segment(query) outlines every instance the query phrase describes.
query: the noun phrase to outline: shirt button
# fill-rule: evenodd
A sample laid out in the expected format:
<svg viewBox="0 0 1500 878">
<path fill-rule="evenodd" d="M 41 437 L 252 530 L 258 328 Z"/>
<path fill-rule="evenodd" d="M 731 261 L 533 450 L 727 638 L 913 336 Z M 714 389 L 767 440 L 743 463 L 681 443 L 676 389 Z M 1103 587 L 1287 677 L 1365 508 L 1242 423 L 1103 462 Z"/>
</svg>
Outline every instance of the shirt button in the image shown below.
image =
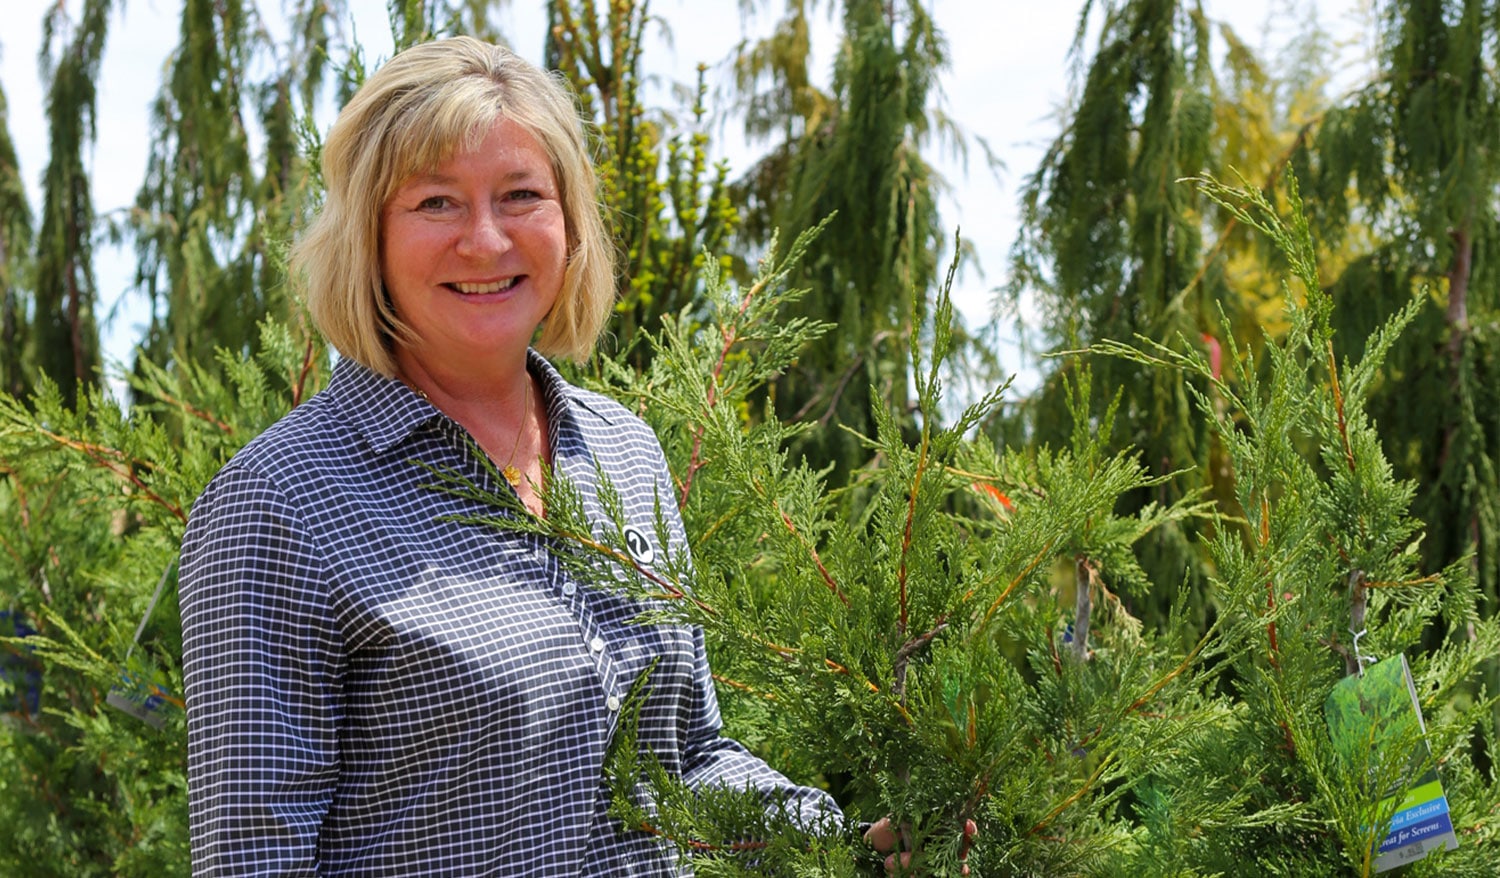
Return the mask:
<svg viewBox="0 0 1500 878">
<path fill-rule="evenodd" d="M 562 585 L 562 593 L 566 596 L 570 597 L 575 593 L 577 585 L 573 581 L 569 580 Z"/>
<path fill-rule="evenodd" d="M 606 701 L 606 706 L 610 712 L 618 711 L 621 703 L 619 697 L 615 695 L 610 695 Z"/>
<path fill-rule="evenodd" d="M 595 636 L 589 644 L 592 651 L 596 653 L 602 652 L 605 646 L 604 640 L 599 636 Z"/>
</svg>

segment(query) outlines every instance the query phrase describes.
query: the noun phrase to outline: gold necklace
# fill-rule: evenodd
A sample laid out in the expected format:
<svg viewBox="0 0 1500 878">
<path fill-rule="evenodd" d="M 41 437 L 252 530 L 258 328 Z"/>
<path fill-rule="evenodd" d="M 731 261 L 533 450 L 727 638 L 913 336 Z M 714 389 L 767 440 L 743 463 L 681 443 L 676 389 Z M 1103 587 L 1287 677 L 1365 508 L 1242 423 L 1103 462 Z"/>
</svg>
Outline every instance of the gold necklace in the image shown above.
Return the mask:
<svg viewBox="0 0 1500 878">
<path fill-rule="evenodd" d="M 526 384 L 522 421 L 517 431 L 510 454 L 506 463 L 501 470 L 502 475 L 515 491 L 519 494 L 523 477 L 522 471 L 513 464 L 519 445 L 520 440 L 529 422 L 532 396 L 534 392 L 528 376 L 525 380 Z M 412 384 L 406 385 L 425 401 L 431 404 L 431 400 L 426 392 Z"/>
<path fill-rule="evenodd" d="M 501 470 L 503 477 L 519 495 L 523 475 L 514 463 L 520 440 L 523 433 L 529 425 L 531 402 L 534 392 L 531 385 L 527 377 L 523 413 L 523 417 L 507 462 Z"/>
</svg>

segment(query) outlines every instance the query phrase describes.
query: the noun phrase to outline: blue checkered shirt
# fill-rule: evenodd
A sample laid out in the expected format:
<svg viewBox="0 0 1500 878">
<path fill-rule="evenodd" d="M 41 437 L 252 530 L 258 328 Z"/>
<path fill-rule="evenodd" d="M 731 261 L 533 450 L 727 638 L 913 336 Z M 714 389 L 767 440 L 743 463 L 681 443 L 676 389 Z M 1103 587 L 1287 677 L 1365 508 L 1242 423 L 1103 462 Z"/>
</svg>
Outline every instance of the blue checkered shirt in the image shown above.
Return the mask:
<svg viewBox="0 0 1500 878">
<path fill-rule="evenodd" d="M 761 789 L 811 815 L 838 813 L 825 793 L 795 786 L 720 732 L 721 722 L 700 631 L 691 627 L 632 623 L 641 605 L 573 581 L 540 538 L 440 520 L 446 514 L 493 514 L 494 509 L 421 487 L 433 480 L 411 460 L 451 467 L 498 491 L 470 450 L 467 432 L 403 385 L 343 360 L 326 388 L 251 442 L 218 474 L 194 505 L 182 549 L 180 585 L 189 735 L 189 792 L 194 875 L 518 876 L 691 875 L 660 840 L 610 821 L 602 765 L 630 685 L 657 658 L 640 723 L 640 745 L 691 784 L 719 783 Z M 617 488 L 629 523 L 653 540 L 660 496 L 675 544 L 685 540 L 661 449 L 649 428 L 618 404 L 568 384 L 534 352 L 528 364 L 544 388 L 554 465 L 580 489 L 591 521 L 605 521 L 597 497 L 596 463 Z"/>
</svg>

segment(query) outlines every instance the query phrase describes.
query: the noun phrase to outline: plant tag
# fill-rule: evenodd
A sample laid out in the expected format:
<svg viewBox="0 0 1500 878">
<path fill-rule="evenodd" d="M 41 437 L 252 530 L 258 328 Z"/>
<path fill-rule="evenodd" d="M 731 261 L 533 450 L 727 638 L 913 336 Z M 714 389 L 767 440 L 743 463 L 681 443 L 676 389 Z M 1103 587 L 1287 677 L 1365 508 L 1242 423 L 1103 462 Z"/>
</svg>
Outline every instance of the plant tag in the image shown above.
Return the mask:
<svg viewBox="0 0 1500 878">
<path fill-rule="evenodd" d="M 176 562 L 175 557 L 163 572 L 126 652 L 124 665 L 120 667 L 120 680 L 111 689 L 105 699 L 106 703 L 144 722 L 158 730 L 163 728 L 166 721 L 165 710 L 168 704 L 173 705 L 180 710 L 186 710 L 184 701 L 173 696 L 156 683 L 145 680 L 149 673 L 140 675 L 140 680 L 130 672 L 130 656 L 145 630 L 148 622 L 158 603 Z"/>
<path fill-rule="evenodd" d="M 160 730 L 166 725 L 165 711 L 170 704 L 182 709 L 182 701 L 174 697 L 154 683 L 137 684 L 129 674 L 122 670 L 120 683 L 112 687 L 106 698 L 106 703 Z"/>
<path fill-rule="evenodd" d="M 1376 846 L 1374 868 L 1378 873 L 1414 862 L 1439 847 L 1451 850 L 1457 847 L 1448 804 L 1434 765 L 1413 781 L 1412 774 L 1428 762 L 1430 750 L 1425 738 L 1425 726 L 1410 669 L 1403 653 L 1371 665 L 1363 674 L 1347 677 L 1336 685 L 1325 704 L 1325 714 L 1335 749 L 1350 766 L 1367 766 L 1372 779 L 1394 758 L 1404 764 L 1394 783 L 1388 784 L 1382 793 L 1381 810 L 1383 814 L 1396 804 L 1386 835 Z M 1411 748 L 1408 754 L 1401 753 L 1402 747 Z"/>
</svg>

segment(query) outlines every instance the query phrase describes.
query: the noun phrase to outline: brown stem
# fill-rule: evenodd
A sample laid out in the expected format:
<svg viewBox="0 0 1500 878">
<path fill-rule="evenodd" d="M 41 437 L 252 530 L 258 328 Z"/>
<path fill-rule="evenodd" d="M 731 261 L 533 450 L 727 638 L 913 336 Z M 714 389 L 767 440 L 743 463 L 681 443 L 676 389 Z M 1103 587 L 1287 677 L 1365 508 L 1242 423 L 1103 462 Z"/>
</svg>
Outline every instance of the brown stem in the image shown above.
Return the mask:
<svg viewBox="0 0 1500 878">
<path fill-rule="evenodd" d="M 1368 603 L 1368 595 L 1363 571 L 1356 569 L 1349 574 L 1350 608 L 1350 633 L 1356 636 L 1365 631 L 1365 620 Z M 1356 643 L 1356 649 L 1343 652 L 1346 669 L 1346 676 L 1353 676 L 1362 672 Z"/>
<path fill-rule="evenodd" d="M 1273 668 L 1279 668 L 1278 654 L 1279 650 L 1276 624 L 1273 617 L 1267 624 L 1269 647 L 1269 662 Z M 1267 595 L 1267 615 L 1273 615 L 1276 610 L 1275 584 L 1273 580 L 1268 579 L 1266 583 Z"/>
<path fill-rule="evenodd" d="M 940 633 L 947 627 L 946 616 L 941 616 L 934 627 L 928 631 L 909 640 L 898 650 L 896 657 L 897 663 L 904 663 L 913 655 L 926 646 Z"/>
<path fill-rule="evenodd" d="M 1358 569 L 1351 571 L 1349 578 L 1349 585 L 1351 593 L 1351 630 L 1356 631 L 1363 631 L 1365 627 L 1365 619 L 1368 601 L 1367 594 L 1365 590 L 1365 573 Z"/>
<path fill-rule="evenodd" d="M 1090 559 L 1081 554 L 1075 557 L 1075 616 L 1072 649 L 1074 660 L 1081 662 L 1088 660 L 1088 639 L 1090 634 L 1093 583 L 1097 575 L 1097 568 Z"/>
<path fill-rule="evenodd" d="M 831 659 L 824 657 L 823 662 L 828 670 L 837 674 L 859 680 L 871 693 L 879 693 L 879 688 L 872 681 L 856 678 L 849 668 Z M 754 641 L 783 657 L 789 659 L 801 655 L 803 651 L 799 648 L 787 647 L 763 639 L 752 637 Z M 906 714 L 904 708 L 901 713 Z"/>
<path fill-rule="evenodd" d="M 777 510 L 786 528 L 798 541 L 808 553 L 827 586 L 834 595 L 847 608 L 850 604 L 849 599 L 842 592 L 822 561 L 816 547 L 810 544 L 797 530 L 787 513 L 780 509 L 778 503 Z"/>
<path fill-rule="evenodd" d="M 123 453 L 117 449 L 76 440 L 41 429 L 40 434 L 62 446 L 81 452 L 97 465 L 123 478 L 148 499 L 167 510 L 181 522 L 186 523 L 187 517 L 179 506 L 168 501 L 147 487 L 135 471 L 136 466 L 151 467 L 151 462 L 127 459 Z"/>
<path fill-rule="evenodd" d="M 1054 540 L 1050 540 L 1043 548 L 1021 572 L 1017 574 L 987 610 L 979 626 L 975 630 L 975 634 L 984 628 L 1001 605 L 1021 582 L 1050 554 Z M 966 593 L 965 598 L 969 597 Z"/>
<path fill-rule="evenodd" d="M 827 406 L 817 422 L 820 427 L 827 427 L 835 417 L 838 405 L 850 381 L 862 364 L 863 354 L 857 354 L 840 377 L 831 395 Z M 809 400 L 809 406 L 813 400 Z"/>
<path fill-rule="evenodd" d="M 924 429 L 922 442 L 918 453 L 917 463 L 909 494 L 898 572 L 898 594 L 899 608 L 898 631 L 904 637 L 909 624 L 908 569 L 907 563 L 912 539 L 918 491 L 926 469 L 929 448 L 927 435 Z"/>
<path fill-rule="evenodd" d="M 234 431 L 233 426 L 217 418 L 208 412 L 197 408 L 186 402 L 175 398 L 168 394 L 162 393 L 157 396 L 164 402 L 179 409 L 185 413 L 209 424 L 225 434 L 233 435 Z M 295 391 L 294 393 L 294 406 L 295 404 Z"/>
<path fill-rule="evenodd" d="M 1270 515 L 1269 500 L 1267 496 L 1263 494 L 1261 502 L 1260 531 L 1260 546 L 1263 552 L 1269 547 L 1270 537 Z M 1278 645 L 1276 624 L 1273 617 L 1267 624 L 1267 629 L 1270 653 L 1269 658 L 1270 663 L 1273 668 L 1278 668 Z M 1276 607 L 1274 580 L 1268 576 L 1266 586 L 1268 596 L 1267 603 L 1268 614 L 1274 614 Z"/>
<path fill-rule="evenodd" d="M 313 339 L 310 335 L 305 346 L 303 360 L 299 374 L 292 388 L 292 401 L 293 407 L 300 404 L 305 392 L 306 382 L 311 372 L 314 361 L 315 347 Z"/>
<path fill-rule="evenodd" d="M 1126 709 L 1125 714 L 1133 713 L 1143 706 L 1153 698 L 1172 681 L 1187 670 L 1207 643 L 1210 632 L 1207 632 L 1199 641 L 1178 666 L 1161 678 L 1139 697 Z"/>
<path fill-rule="evenodd" d="M 738 339 L 738 322 L 745 314 L 751 301 L 764 287 L 763 280 L 752 285 L 741 299 L 734 321 L 721 329 L 723 343 L 708 386 L 706 404 L 710 412 L 717 406 L 717 389 L 730 351 Z M 696 472 L 704 465 L 701 456 L 702 439 L 706 429 L 706 423 L 695 430 L 690 458 L 679 495 L 679 506 L 685 507 Z"/>
<path fill-rule="evenodd" d="M 1199 654 L 1209 641 L 1212 631 L 1205 633 L 1180 663 L 1150 686 L 1146 691 L 1123 710 L 1119 716 L 1123 717 L 1137 712 L 1149 702 L 1173 680 L 1185 673 Z M 1100 724 L 1078 742 L 1077 746 L 1085 748 L 1104 733 L 1106 727 Z"/>
<path fill-rule="evenodd" d="M 710 605 L 685 591 L 674 583 L 652 570 L 640 564 L 631 556 L 612 547 L 600 542 L 590 535 L 567 532 L 559 535 L 572 539 L 582 546 L 633 570 L 663 591 L 659 594 L 650 595 L 653 599 L 688 600 L 708 615 L 717 616 L 719 612 Z"/>
<path fill-rule="evenodd" d="M 917 652 L 928 645 L 947 626 L 946 615 L 939 617 L 935 626 L 930 630 L 909 640 L 901 646 L 895 657 L 892 689 L 894 694 L 904 703 L 905 697 L 904 687 L 907 668 L 911 657 Z"/>
<path fill-rule="evenodd" d="M 853 678 L 855 677 L 848 668 L 831 659 L 825 658 L 824 663 L 829 669 L 835 673 Z M 867 680 L 863 680 L 865 687 L 873 693 L 879 693 L 879 688 L 872 682 Z"/>
<path fill-rule="evenodd" d="M 1355 470 L 1355 461 L 1347 430 L 1344 399 L 1341 390 L 1332 339 L 1330 338 L 1327 343 L 1328 366 L 1335 405 L 1339 432 L 1348 468 L 1352 474 Z"/>
<path fill-rule="evenodd" d="M 777 700 L 774 693 L 762 693 L 749 684 L 730 678 L 716 672 L 711 674 L 712 678 L 716 681 L 730 687 L 764 699 L 773 701 Z"/>
<path fill-rule="evenodd" d="M 1365 589 L 1412 587 L 1440 582 L 1443 577 L 1439 574 L 1432 574 L 1412 580 L 1394 581 L 1364 581 L 1363 585 Z"/>
<path fill-rule="evenodd" d="M 1054 808 L 1028 831 L 1028 835 L 1035 835 L 1047 826 L 1062 813 L 1078 801 L 1088 792 L 1104 773 L 1105 769 L 1113 764 L 1114 760 L 1112 756 L 1102 759 L 1095 770 L 1074 793 Z"/>
<path fill-rule="evenodd" d="M 1318 642 L 1336 654 L 1344 658 L 1346 663 L 1346 671 L 1349 662 L 1352 660 L 1352 654 L 1350 649 L 1336 639 L 1331 639 L 1319 638 Z"/>
</svg>

